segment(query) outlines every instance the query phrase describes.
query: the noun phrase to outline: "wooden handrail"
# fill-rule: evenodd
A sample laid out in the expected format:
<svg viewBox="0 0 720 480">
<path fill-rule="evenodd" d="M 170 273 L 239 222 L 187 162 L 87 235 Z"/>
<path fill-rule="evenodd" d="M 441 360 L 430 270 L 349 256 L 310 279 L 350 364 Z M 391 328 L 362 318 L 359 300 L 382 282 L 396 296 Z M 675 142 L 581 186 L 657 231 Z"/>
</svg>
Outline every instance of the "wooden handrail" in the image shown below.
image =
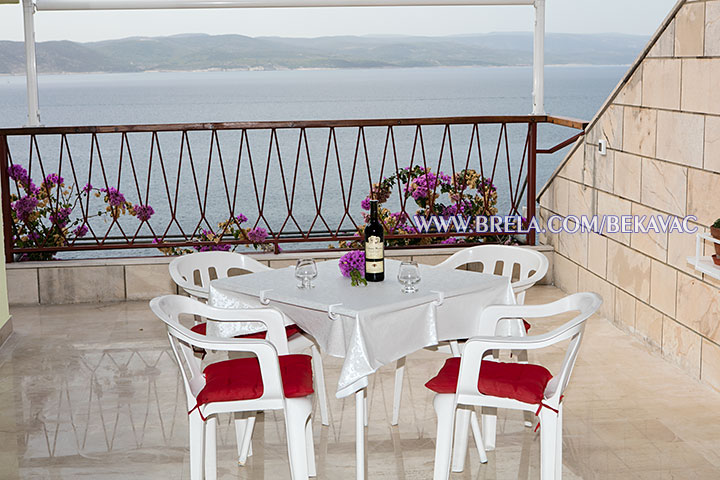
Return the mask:
<svg viewBox="0 0 720 480">
<path fill-rule="evenodd" d="M 519 123 L 550 123 L 582 130 L 588 125 L 585 121 L 568 118 L 542 115 L 538 116 L 530 115 L 517 115 L 513 116 L 476 116 L 409 118 L 380 119 L 330 120 L 268 121 L 226 122 L 196 123 L 156 124 L 81 126 L 24 127 L 0 129 L 0 135 L 42 135 L 65 134 L 88 134 L 175 131 L 216 130 L 273 129 L 308 128 L 376 127 L 431 125 Z"/>
</svg>

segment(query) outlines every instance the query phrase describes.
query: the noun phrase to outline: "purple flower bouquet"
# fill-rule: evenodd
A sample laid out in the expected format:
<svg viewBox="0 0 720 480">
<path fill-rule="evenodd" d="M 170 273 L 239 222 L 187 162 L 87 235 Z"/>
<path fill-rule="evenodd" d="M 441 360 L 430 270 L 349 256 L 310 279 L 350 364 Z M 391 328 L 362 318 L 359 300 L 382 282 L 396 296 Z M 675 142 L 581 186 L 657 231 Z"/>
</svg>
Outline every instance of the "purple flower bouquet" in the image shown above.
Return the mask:
<svg viewBox="0 0 720 480">
<path fill-rule="evenodd" d="M 367 282 L 364 277 L 365 269 L 365 252 L 358 250 L 347 253 L 340 258 L 339 265 L 340 270 L 343 276 L 351 278 L 351 286 L 357 286 L 361 284 L 367 285 Z"/>
</svg>

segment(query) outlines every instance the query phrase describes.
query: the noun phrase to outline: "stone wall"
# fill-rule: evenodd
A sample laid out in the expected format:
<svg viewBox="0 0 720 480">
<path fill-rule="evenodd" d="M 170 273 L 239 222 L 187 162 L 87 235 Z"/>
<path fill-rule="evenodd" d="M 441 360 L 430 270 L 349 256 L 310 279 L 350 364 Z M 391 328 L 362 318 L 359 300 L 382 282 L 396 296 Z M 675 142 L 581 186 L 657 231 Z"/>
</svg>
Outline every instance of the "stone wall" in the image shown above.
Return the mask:
<svg viewBox="0 0 720 480">
<path fill-rule="evenodd" d="M 578 142 L 539 196 L 541 218 L 545 220 L 551 215 L 695 215 L 702 232 L 720 215 L 720 30 L 720 1 L 688 1 L 678 3 L 643 53 L 586 131 L 585 139 Z M 541 237 L 540 241 L 555 247 L 555 284 L 569 292 L 592 290 L 604 296 L 603 314 L 621 328 L 638 337 L 651 349 L 690 374 L 720 390 L 720 281 L 696 272 L 686 259 L 695 253 L 695 235 L 677 233 L 653 234 L 560 234 Z M 607 141 L 607 155 L 599 154 L 600 140 Z M 707 255 L 712 248 L 711 244 L 705 244 Z"/>
<path fill-rule="evenodd" d="M 72 260 L 49 262 L 25 262 L 10 264 L 7 269 L 10 305 L 63 304 L 150 300 L 156 296 L 178 292 L 168 273 L 168 264 L 174 257 L 149 257 L 84 260 Z M 460 248 L 425 248 L 427 249 L 388 250 L 385 255 L 396 260 L 414 260 L 422 264 L 434 265 L 444 260 Z M 328 251 L 309 254 L 257 254 L 252 257 L 273 268 L 281 268 L 295 264 L 299 256 L 305 257 L 309 255 L 319 261 L 337 259 L 345 252 Z M 543 253 L 551 260 L 546 282 L 549 283 L 552 276 L 552 247 L 533 247 Z"/>
</svg>

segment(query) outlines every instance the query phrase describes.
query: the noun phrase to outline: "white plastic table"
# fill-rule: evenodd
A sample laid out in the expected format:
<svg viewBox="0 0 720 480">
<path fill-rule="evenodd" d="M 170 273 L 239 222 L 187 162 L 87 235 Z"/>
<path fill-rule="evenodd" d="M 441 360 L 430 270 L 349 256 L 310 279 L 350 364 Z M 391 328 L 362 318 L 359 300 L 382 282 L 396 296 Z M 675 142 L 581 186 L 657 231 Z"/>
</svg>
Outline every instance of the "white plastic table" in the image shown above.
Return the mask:
<svg viewBox="0 0 720 480">
<path fill-rule="evenodd" d="M 369 376 L 380 367 L 428 346 L 437 345 L 440 341 L 471 337 L 480 333 L 477 319 L 484 308 L 493 304 L 513 304 L 514 298 L 509 279 L 501 276 L 456 270 L 437 269 L 420 265 L 421 281 L 415 294 L 403 294 L 396 273 L 401 262 L 385 259 L 386 277 L 384 282 L 370 283 L 366 286 L 352 287 L 349 278 L 342 277 L 336 261 L 318 262 L 318 274 L 312 289 L 300 289 L 292 267 L 215 280 L 210 283 L 209 304 L 223 308 L 244 308 L 265 305 L 277 308 L 315 338 L 322 352 L 344 359 L 336 394 L 340 398 L 356 394 L 356 428 L 357 478 L 365 479 L 365 442 L 364 433 L 365 405 L 364 398 Z M 260 324 L 216 322 L 208 321 L 207 335 L 226 337 L 253 332 L 261 328 Z"/>
</svg>

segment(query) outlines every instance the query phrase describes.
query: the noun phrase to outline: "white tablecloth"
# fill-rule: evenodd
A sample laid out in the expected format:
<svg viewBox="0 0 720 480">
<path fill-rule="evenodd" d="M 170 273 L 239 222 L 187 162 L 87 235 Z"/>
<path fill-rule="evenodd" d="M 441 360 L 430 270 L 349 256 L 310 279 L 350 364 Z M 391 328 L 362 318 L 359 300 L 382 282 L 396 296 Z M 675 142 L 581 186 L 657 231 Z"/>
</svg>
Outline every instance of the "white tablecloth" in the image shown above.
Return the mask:
<svg viewBox="0 0 720 480">
<path fill-rule="evenodd" d="M 333 356 L 345 358 L 337 390 L 337 397 L 347 396 L 366 385 L 366 377 L 380 367 L 427 346 L 435 345 L 440 341 L 470 337 L 482 333 L 476 319 L 487 305 L 515 303 L 509 278 L 474 272 L 439 269 L 420 265 L 421 279 L 418 293 L 403 294 L 397 278 L 398 261 L 386 260 L 386 278 L 384 282 L 370 283 L 366 286 L 352 287 L 349 278 L 342 277 L 336 261 L 318 262 L 318 276 L 314 281 L 315 288 L 308 290 L 298 289 L 293 267 L 216 280 L 210 283 L 209 304 L 223 308 L 240 308 L 270 306 L 277 308 L 315 338 L 322 351 Z M 261 324 L 210 322 L 207 328 L 207 335 L 228 337 L 257 331 Z"/>
</svg>

